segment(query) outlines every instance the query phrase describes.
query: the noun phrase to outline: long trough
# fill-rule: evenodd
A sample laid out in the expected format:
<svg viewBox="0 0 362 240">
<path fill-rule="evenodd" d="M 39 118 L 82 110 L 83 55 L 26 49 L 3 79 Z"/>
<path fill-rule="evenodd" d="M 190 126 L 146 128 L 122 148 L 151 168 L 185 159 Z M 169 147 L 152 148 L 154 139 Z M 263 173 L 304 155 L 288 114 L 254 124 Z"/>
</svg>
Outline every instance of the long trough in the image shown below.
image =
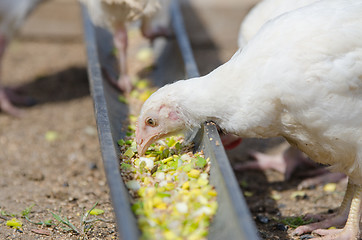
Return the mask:
<svg viewBox="0 0 362 240">
<path fill-rule="evenodd" d="M 105 171 L 109 188 L 118 230 L 119 238 L 125 240 L 138 240 L 141 234 L 135 216 L 131 210 L 130 197 L 120 174 L 119 165 L 119 156 L 120 152 L 117 144 L 118 140 L 125 137 L 128 115 L 128 106 L 118 101 L 119 92 L 111 86 L 103 78 L 102 72 L 106 71 L 117 76 L 114 66 L 116 61 L 111 53 L 113 48 L 111 35 L 103 29 L 94 26 L 91 22 L 86 8 L 82 7 L 84 30 L 88 60 L 88 70 L 91 93 L 93 99 L 99 139 Z M 210 227 L 208 239 L 213 240 L 225 239 L 230 240 L 258 240 L 257 231 L 225 152 L 220 139 L 215 125 L 211 123 L 205 123 L 195 135 L 193 140 L 198 149 L 203 149 L 206 157 L 211 158 L 210 183 L 215 186 L 218 193 L 218 210 Z M 173 0 L 170 5 L 170 17 L 172 27 L 177 40 L 159 40 L 154 46 L 157 58 L 157 67 L 152 77 L 156 85 L 161 86 L 171 80 L 200 76 L 198 70 L 184 25 L 183 19 L 178 0 Z"/>
</svg>

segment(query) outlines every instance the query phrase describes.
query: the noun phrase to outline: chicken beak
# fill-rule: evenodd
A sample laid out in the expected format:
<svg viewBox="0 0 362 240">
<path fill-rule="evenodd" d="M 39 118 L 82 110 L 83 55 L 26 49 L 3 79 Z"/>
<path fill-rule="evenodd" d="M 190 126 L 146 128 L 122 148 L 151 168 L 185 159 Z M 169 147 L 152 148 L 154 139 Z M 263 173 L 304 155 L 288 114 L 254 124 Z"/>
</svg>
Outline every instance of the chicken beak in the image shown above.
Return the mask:
<svg viewBox="0 0 362 240">
<path fill-rule="evenodd" d="M 139 156 L 143 156 L 148 148 L 152 142 L 153 136 L 148 137 L 143 135 L 145 135 L 143 131 L 140 131 L 140 130 L 137 124 L 136 128 L 136 132 L 135 132 L 137 147 L 137 151 L 139 155 Z"/>
<path fill-rule="evenodd" d="M 147 150 L 150 145 L 154 142 L 153 137 L 151 137 L 147 139 L 140 138 L 136 138 L 137 148 L 137 149 L 139 156 L 143 156 Z"/>
<path fill-rule="evenodd" d="M 136 127 L 136 135 L 137 151 L 139 155 L 139 156 L 143 156 L 147 150 L 150 145 L 157 140 L 165 136 L 165 134 L 156 133 L 150 134 L 147 136 L 142 136 L 142 134 Z"/>
<path fill-rule="evenodd" d="M 154 142 L 168 134 L 161 133 L 158 128 L 146 128 L 146 130 L 138 125 L 136 125 L 136 129 L 135 133 L 137 146 L 137 149 L 139 156 L 143 156 L 147 150 L 150 145 Z"/>
<path fill-rule="evenodd" d="M 138 139 L 136 138 L 137 147 L 137 151 L 139 155 L 139 156 L 143 156 L 145 154 L 146 148 L 145 144 L 143 144 L 144 140 L 142 139 Z"/>
</svg>

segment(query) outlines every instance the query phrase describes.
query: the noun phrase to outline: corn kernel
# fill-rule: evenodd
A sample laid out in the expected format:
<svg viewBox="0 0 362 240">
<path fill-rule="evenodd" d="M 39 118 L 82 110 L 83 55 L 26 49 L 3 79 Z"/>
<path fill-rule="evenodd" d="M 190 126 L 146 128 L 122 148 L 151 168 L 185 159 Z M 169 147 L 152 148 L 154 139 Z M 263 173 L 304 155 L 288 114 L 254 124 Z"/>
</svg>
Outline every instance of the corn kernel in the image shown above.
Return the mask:
<svg viewBox="0 0 362 240">
<path fill-rule="evenodd" d="M 198 178 L 200 175 L 200 171 L 195 169 L 192 169 L 188 174 L 189 177 L 194 178 Z"/>
<path fill-rule="evenodd" d="M 189 189 L 190 185 L 190 182 L 189 181 L 185 182 L 182 186 L 182 189 Z"/>
</svg>

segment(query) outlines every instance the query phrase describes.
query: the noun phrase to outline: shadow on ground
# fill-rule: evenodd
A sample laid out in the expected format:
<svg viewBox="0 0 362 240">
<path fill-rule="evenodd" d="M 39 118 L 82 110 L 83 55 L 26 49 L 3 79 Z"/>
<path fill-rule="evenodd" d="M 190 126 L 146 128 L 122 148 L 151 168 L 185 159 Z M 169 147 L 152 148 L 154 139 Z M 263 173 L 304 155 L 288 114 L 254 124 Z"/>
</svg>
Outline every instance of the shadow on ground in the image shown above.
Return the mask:
<svg viewBox="0 0 362 240">
<path fill-rule="evenodd" d="M 20 86 L 19 87 L 20 92 L 25 94 L 35 99 L 37 105 L 42 104 L 50 103 L 63 102 L 72 100 L 86 96 L 90 96 L 89 87 L 87 72 L 85 67 L 72 67 L 53 74 L 39 77 L 30 82 Z"/>
</svg>

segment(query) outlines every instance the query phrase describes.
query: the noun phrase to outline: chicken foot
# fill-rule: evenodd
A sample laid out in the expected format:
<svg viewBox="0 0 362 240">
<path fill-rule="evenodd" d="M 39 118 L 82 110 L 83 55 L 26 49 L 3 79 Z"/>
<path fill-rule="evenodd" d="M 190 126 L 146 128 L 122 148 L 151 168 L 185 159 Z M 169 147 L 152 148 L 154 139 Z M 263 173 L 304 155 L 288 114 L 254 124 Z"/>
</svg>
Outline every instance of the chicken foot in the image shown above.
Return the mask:
<svg viewBox="0 0 362 240">
<path fill-rule="evenodd" d="M 354 191 L 352 201 L 349 212 L 349 215 L 346 223 L 343 229 L 333 229 L 329 230 L 325 229 L 318 229 L 312 232 L 324 237 L 316 238 L 318 240 L 355 240 L 359 239 L 359 226 L 361 211 L 362 190 L 362 186 L 354 185 L 355 190 Z"/>
<path fill-rule="evenodd" d="M 297 168 L 303 166 L 312 167 L 317 169 L 308 173 L 308 178 L 304 180 L 298 185 L 298 189 L 302 189 L 309 188 L 314 186 L 331 182 L 338 182 L 346 177 L 345 175 L 340 173 L 332 173 L 328 171 L 325 167 L 320 167 L 311 160 L 303 153 L 297 149 L 292 147 L 286 142 L 280 146 L 277 154 L 271 155 L 255 151 L 249 153 L 256 161 L 252 161 L 238 164 L 234 166 L 234 169 L 238 171 L 243 171 L 252 169 L 255 170 L 261 170 L 272 169 L 284 174 L 284 179 L 288 181 L 295 172 Z M 307 174 L 303 175 L 306 176 Z"/>
<path fill-rule="evenodd" d="M 349 182 L 346 191 L 345 195 L 337 214 L 332 214 L 327 218 L 321 222 L 317 222 L 298 227 L 294 230 L 293 235 L 301 235 L 310 232 L 320 235 L 324 235 L 326 236 L 316 239 L 323 240 L 335 240 L 339 239 L 343 240 L 354 239 L 358 236 L 360 214 L 362 189 L 361 186 L 358 186 Z M 337 229 L 327 230 L 324 228 L 328 228 L 332 226 L 340 226 L 344 224 L 346 222 L 344 229 Z"/>
<path fill-rule="evenodd" d="M 250 155 L 257 161 L 252 161 L 235 165 L 234 169 L 240 171 L 252 169 L 259 170 L 273 169 L 284 174 L 285 180 L 289 180 L 292 174 L 293 174 L 297 167 L 304 164 L 305 165 L 315 166 L 314 162 L 308 161 L 306 160 L 306 156 L 298 150 L 292 147 L 286 142 L 280 146 L 277 154 L 273 155 L 265 154 L 260 152 L 254 151 L 250 152 Z"/>
</svg>

